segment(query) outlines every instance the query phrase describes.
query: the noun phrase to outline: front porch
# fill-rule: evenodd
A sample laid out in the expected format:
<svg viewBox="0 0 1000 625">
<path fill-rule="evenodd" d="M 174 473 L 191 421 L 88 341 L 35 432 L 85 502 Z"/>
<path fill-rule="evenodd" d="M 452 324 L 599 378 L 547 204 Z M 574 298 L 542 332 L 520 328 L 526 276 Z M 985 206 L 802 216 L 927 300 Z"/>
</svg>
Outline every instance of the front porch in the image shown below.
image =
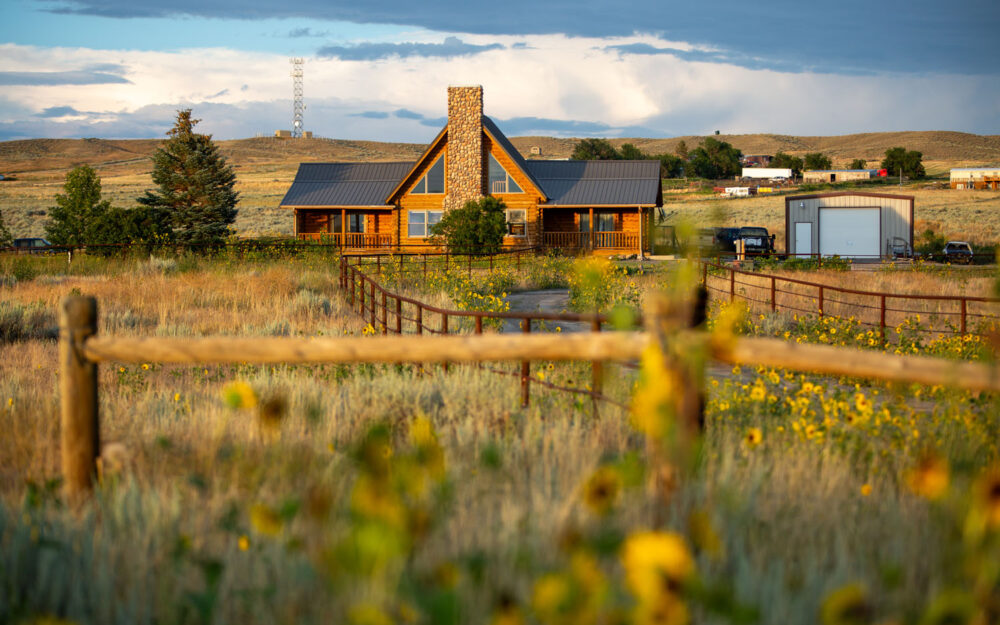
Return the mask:
<svg viewBox="0 0 1000 625">
<path fill-rule="evenodd" d="M 394 218 L 391 208 L 375 210 L 336 208 L 328 209 L 296 209 L 295 220 L 295 235 L 298 240 L 334 245 L 347 249 L 383 249 L 392 248 L 396 243 L 393 231 Z"/>
<path fill-rule="evenodd" d="M 632 254 L 648 251 L 650 211 L 636 207 L 602 208 L 543 208 L 543 226 L 541 236 L 542 247 L 562 249 L 584 253 L 628 253 Z"/>
</svg>

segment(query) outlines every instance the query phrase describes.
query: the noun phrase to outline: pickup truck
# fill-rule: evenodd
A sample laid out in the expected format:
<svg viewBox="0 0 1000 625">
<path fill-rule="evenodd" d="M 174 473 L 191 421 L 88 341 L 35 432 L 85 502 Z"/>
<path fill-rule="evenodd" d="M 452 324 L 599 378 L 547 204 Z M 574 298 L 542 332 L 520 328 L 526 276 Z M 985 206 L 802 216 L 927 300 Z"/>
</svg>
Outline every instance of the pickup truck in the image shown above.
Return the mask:
<svg viewBox="0 0 1000 625">
<path fill-rule="evenodd" d="M 726 227 L 716 229 L 714 246 L 717 251 L 736 253 L 736 240 L 743 240 L 747 254 L 757 256 L 768 256 L 774 253 L 774 242 L 775 236 L 769 234 L 766 228 L 760 227 Z"/>
</svg>

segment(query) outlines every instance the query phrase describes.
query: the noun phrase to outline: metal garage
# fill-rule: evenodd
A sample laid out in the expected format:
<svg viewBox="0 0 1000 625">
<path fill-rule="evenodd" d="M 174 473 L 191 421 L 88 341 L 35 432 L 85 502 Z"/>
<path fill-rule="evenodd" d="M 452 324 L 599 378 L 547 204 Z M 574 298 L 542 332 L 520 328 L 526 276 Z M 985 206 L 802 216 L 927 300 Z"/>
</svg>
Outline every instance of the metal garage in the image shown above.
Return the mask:
<svg viewBox="0 0 1000 625">
<path fill-rule="evenodd" d="M 909 196 L 853 191 L 808 195 L 790 196 L 785 199 L 786 229 L 786 252 L 795 255 L 808 255 L 837 256 L 856 259 L 874 259 L 890 255 L 903 247 L 912 251 L 914 198 Z"/>
</svg>

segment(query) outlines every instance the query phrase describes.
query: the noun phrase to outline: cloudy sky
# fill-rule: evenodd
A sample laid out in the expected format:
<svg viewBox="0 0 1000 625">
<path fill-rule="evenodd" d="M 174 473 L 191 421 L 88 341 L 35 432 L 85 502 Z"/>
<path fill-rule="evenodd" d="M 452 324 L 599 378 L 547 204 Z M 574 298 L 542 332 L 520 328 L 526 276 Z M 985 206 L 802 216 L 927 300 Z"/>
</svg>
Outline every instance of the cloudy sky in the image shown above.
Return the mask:
<svg viewBox="0 0 1000 625">
<path fill-rule="evenodd" d="M 664 137 L 714 132 L 825 135 L 898 130 L 951 130 L 1000 135 L 1000 0 L 846 0 L 833 4 L 780 0 L 622 0 L 508 0 L 492 3 L 458 0 L 172 0 L 5 0 L 0 21 L 0 140 L 41 137 L 161 137 L 179 108 L 193 108 L 203 130 L 223 139 L 248 137 L 292 126 L 290 56 L 305 57 L 305 129 L 323 137 L 427 142 L 443 124 L 448 84 L 483 84 L 487 111 L 509 135 Z"/>
</svg>

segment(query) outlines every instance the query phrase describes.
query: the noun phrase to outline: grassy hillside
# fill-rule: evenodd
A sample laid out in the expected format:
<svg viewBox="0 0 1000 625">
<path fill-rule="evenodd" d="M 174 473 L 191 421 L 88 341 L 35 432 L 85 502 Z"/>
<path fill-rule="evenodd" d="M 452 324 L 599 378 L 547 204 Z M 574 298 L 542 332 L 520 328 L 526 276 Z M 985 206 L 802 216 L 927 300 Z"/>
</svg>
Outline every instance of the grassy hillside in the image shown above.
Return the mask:
<svg viewBox="0 0 1000 625">
<path fill-rule="evenodd" d="M 115 205 L 129 206 L 150 186 L 151 156 L 160 142 L 156 140 L 42 139 L 0 142 L 0 173 L 15 176 L 17 180 L 0 182 L 0 211 L 15 236 L 41 236 L 48 209 L 71 168 L 84 163 L 96 168 L 102 178 L 105 196 Z M 425 148 L 424 144 L 392 143 L 322 139 L 253 138 L 218 142 L 236 170 L 241 198 L 236 228 L 246 236 L 292 233 L 291 213 L 277 208 L 300 162 L 343 161 L 416 160 Z M 795 154 L 817 151 L 830 155 L 838 166 L 853 158 L 867 158 L 873 166 L 887 148 L 900 145 L 923 152 L 929 174 L 938 176 L 954 166 L 1000 162 L 1000 135 L 984 136 L 953 132 L 865 133 L 831 137 L 799 137 L 779 135 L 720 135 L 746 153 L 773 153 L 780 150 Z M 949 236 L 964 236 L 973 222 L 983 235 L 974 239 L 993 239 L 1000 234 L 1000 219 L 994 227 L 991 216 L 1000 212 L 1000 194 L 993 192 L 958 193 L 945 190 L 924 194 L 918 186 L 906 190 L 918 193 L 917 218 L 940 223 Z M 778 198 L 722 201 L 696 193 L 671 193 L 664 202 L 673 219 L 689 218 L 700 224 L 756 222 L 775 230 L 783 230 L 783 202 Z M 516 137 L 511 142 L 524 154 L 539 146 L 543 158 L 568 158 L 577 140 L 546 137 Z M 691 149 L 700 142 L 701 137 L 682 137 L 667 139 L 613 139 L 615 145 L 631 142 L 650 153 L 673 152 L 682 138 Z M 964 207 L 974 205 L 977 212 L 969 214 Z"/>
</svg>

